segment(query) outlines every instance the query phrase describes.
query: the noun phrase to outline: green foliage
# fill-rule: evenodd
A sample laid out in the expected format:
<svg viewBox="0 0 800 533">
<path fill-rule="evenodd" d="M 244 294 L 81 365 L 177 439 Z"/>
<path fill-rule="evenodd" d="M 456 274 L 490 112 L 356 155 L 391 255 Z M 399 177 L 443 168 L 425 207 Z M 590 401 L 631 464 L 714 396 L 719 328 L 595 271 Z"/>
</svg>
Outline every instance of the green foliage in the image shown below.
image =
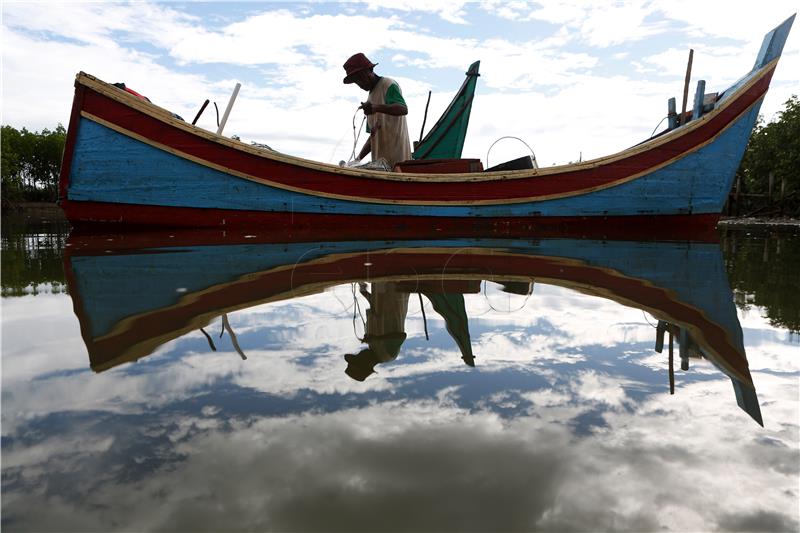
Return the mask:
<svg viewBox="0 0 800 533">
<path fill-rule="evenodd" d="M 20 130 L 10 126 L 3 126 L 0 135 L 2 161 L 0 163 L 0 173 L 2 177 L 2 200 L 4 209 L 13 207 L 17 203 L 23 201 L 46 201 L 53 202 L 57 200 L 59 171 L 66 138 L 66 131 L 60 123 L 54 130 L 44 129 L 40 132 L 31 132 L 24 128 Z"/>
<path fill-rule="evenodd" d="M 787 329 L 795 333 L 800 332 L 800 307 L 797 296 L 800 292 L 800 277 L 797 273 L 797 265 L 800 260 L 800 235 L 777 232 L 762 232 L 735 230 L 729 230 L 722 233 L 721 240 L 725 251 L 726 267 L 737 306 L 747 310 L 753 305 L 764 308 L 766 316 L 773 326 Z"/>
<path fill-rule="evenodd" d="M 40 222 L 30 222 L 25 217 L 11 216 L 4 219 L 0 231 L 2 235 L 2 252 L 0 258 L 2 297 L 33 295 L 41 293 L 66 293 L 66 286 L 62 260 L 64 247 L 69 231 L 69 225 L 64 221 Z"/>
<path fill-rule="evenodd" d="M 777 120 L 765 125 L 760 119 L 754 130 L 737 174 L 741 181 L 743 193 L 766 195 L 760 198 L 748 197 L 748 204 L 739 213 L 775 211 L 771 207 L 779 200 L 782 180 L 785 184 L 783 210 L 783 214 L 789 216 L 800 216 L 800 102 L 796 94 L 784 103 L 785 109 L 778 114 Z M 772 202 L 768 199 L 769 173 L 773 174 Z"/>
</svg>

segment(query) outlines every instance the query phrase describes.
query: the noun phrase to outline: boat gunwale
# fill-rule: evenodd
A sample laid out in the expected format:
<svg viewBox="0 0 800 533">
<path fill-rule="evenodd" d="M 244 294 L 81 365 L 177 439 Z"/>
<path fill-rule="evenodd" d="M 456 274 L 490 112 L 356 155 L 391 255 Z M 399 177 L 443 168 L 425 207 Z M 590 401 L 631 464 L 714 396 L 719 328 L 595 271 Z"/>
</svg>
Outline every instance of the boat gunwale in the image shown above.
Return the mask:
<svg viewBox="0 0 800 533">
<path fill-rule="evenodd" d="M 93 76 L 84 72 L 77 73 L 75 83 L 142 113 L 161 122 L 190 134 L 229 148 L 266 159 L 322 172 L 375 180 L 429 183 L 447 183 L 458 182 L 469 183 L 536 178 L 593 169 L 620 161 L 633 156 L 652 150 L 695 131 L 708 123 L 737 101 L 741 95 L 773 71 L 780 59 L 780 55 L 761 68 L 745 76 L 746 82 L 740 85 L 711 111 L 685 125 L 649 139 L 616 153 L 580 162 L 542 168 L 492 172 L 439 174 L 431 173 L 404 173 L 350 168 L 316 161 L 252 146 L 217 134 L 174 117 L 173 113 L 155 104 L 143 100 Z M 763 94 L 741 113 L 727 122 L 719 132 L 706 141 L 688 150 L 682 152 L 665 164 L 695 151 L 712 141 L 762 98 Z M 251 180 L 262 183 L 267 180 L 253 176 Z M 618 184 L 624 179 L 614 181 L 601 188 Z M 575 194 L 581 194 L 590 191 L 582 189 Z M 515 200 L 504 199 L 501 203 Z M 638 174 L 626 179 L 635 179 Z M 539 201 L 547 197 L 536 197 Z M 385 203 L 385 198 L 377 202 Z"/>
</svg>

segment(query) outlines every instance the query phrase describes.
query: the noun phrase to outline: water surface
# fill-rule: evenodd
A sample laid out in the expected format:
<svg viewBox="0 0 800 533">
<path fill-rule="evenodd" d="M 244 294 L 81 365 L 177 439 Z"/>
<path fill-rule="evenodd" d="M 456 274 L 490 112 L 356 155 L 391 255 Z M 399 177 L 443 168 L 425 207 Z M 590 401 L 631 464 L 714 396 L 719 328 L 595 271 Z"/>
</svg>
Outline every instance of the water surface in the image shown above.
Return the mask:
<svg viewBox="0 0 800 533">
<path fill-rule="evenodd" d="M 268 530 L 272 531 L 535 530 L 669 530 L 796 531 L 798 527 L 800 353 L 799 236 L 793 234 L 726 232 L 719 243 L 651 243 L 557 239 L 517 241 L 476 240 L 269 244 L 252 235 L 178 234 L 68 237 L 63 226 L 4 226 L 2 263 L 2 527 L 9 531 Z"/>
</svg>

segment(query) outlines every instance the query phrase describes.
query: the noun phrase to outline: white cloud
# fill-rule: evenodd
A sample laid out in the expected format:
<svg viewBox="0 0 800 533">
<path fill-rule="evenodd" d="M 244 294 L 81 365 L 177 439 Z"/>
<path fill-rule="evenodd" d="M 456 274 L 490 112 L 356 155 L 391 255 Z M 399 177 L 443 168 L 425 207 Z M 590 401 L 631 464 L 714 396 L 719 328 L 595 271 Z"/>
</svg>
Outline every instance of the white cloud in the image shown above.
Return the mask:
<svg viewBox="0 0 800 533">
<path fill-rule="evenodd" d="M 722 90 L 751 66 L 763 33 L 797 9 L 788 2 L 722 7 L 729 15 L 721 18 L 718 3 L 615 2 L 484 2 L 480 4 L 461 2 L 435 3 L 407 2 L 348 4 L 320 11 L 319 6 L 284 3 L 268 7 L 249 3 L 247 11 L 233 12 L 223 4 L 205 4 L 202 14 L 192 5 L 145 3 L 53 3 L 43 10 L 40 4 L 3 4 L 3 123 L 36 130 L 68 121 L 73 75 L 81 69 L 108 81 L 124 81 L 162 106 L 190 120 L 206 97 L 224 107 L 236 80 L 244 84 L 226 131 L 302 157 L 329 162 L 347 159 L 352 149 L 352 113 L 364 94 L 341 83 L 343 60 L 357 50 L 380 62 L 379 71 L 399 80 L 410 107 L 409 128 L 416 139 L 428 89 L 435 89 L 429 118 L 434 119 L 446 104 L 445 99 L 460 83 L 464 66 L 478 58 L 483 65 L 464 155 L 483 158 L 491 143 L 505 134 L 520 137 L 532 146 L 543 165 L 609 154 L 645 139 L 665 113 L 666 99 L 680 94 L 688 47 L 695 47 L 694 79 L 707 79 L 709 90 Z M 769 118 L 796 89 L 800 60 L 795 27 L 762 110 Z M 199 125 L 215 130 L 213 108 L 202 117 Z M 509 158 L 527 153 L 523 145 L 508 149 Z M 632 64 L 623 72 L 617 62 L 623 57 Z M 506 157 L 498 150 L 495 163 Z"/>
<path fill-rule="evenodd" d="M 458 0 L 440 0 L 436 2 L 429 2 L 418 0 L 371 0 L 366 3 L 368 11 L 373 12 L 380 9 L 387 10 L 392 10 L 410 13 L 419 14 L 426 17 L 430 13 L 437 15 L 443 20 L 451 23 L 460 25 L 467 24 L 465 7 L 466 2 Z"/>
</svg>

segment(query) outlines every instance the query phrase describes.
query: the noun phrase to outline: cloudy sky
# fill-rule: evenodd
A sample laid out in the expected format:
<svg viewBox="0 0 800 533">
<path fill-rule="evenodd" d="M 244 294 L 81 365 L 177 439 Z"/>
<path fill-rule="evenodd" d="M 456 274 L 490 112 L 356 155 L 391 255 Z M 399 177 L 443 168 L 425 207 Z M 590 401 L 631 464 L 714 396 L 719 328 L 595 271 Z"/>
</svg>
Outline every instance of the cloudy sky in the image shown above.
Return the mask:
<svg viewBox="0 0 800 533">
<path fill-rule="evenodd" d="M 224 134 L 268 144 L 279 151 L 326 162 L 348 159 L 353 148 L 354 112 L 366 93 L 342 83 L 344 60 L 359 50 L 380 64 L 375 70 L 399 81 L 410 108 L 409 127 L 412 138 L 418 139 L 429 89 L 432 93 L 428 125 L 444 110 L 470 62 L 481 60 L 481 73 L 464 155 L 493 163 L 528 153 L 524 143 L 507 137 L 488 150 L 502 136 L 518 137 L 534 150 L 542 166 L 601 156 L 627 147 L 649 137 L 666 113 L 667 98 L 681 99 L 688 49 L 694 49 L 693 80 L 706 79 L 708 92 L 723 90 L 751 69 L 763 35 L 798 10 L 793 0 L 763 2 L 662 0 L 504 2 L 493 0 L 474 2 L 447 1 L 295 2 L 2 2 L 2 123 L 36 130 L 68 122 L 74 75 L 82 70 L 110 82 L 122 82 L 190 121 L 207 97 L 223 110 L 237 81 L 243 85 Z M 800 93 L 800 28 L 794 27 L 762 111 L 769 120 L 791 94 Z M 198 125 L 215 130 L 213 106 L 203 116 Z"/>
</svg>

